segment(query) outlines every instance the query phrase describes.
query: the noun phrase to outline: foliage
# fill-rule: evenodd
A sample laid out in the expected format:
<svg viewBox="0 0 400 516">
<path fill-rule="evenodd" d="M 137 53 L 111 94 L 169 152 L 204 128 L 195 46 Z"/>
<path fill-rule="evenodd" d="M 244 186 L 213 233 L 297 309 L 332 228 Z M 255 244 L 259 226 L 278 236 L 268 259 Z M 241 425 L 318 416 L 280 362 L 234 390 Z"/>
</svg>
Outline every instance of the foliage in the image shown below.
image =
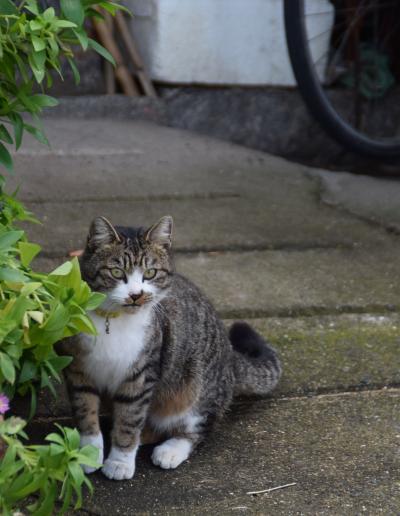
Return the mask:
<svg viewBox="0 0 400 516">
<path fill-rule="evenodd" d="M 76 258 L 64 264 L 48 275 L 33 272 L 29 264 L 40 249 L 39 245 L 28 242 L 23 231 L 15 229 L 13 225 L 14 220 L 28 220 L 33 218 L 14 197 L 0 193 L 3 209 L 0 213 L 0 391 L 12 398 L 15 392 L 24 394 L 30 391 L 35 401 L 37 387 L 47 387 L 54 391 L 51 378 L 61 381 L 58 373 L 71 361 L 69 357 L 57 356 L 53 345 L 62 338 L 82 332 L 94 334 L 96 330 L 85 312 L 98 306 L 104 298 L 101 294 L 91 292 L 87 284 L 81 280 L 79 265 Z M 33 413 L 35 403 L 31 406 Z"/>
<path fill-rule="evenodd" d="M 58 427 L 61 433 L 51 433 L 45 438 L 50 444 L 25 446 L 19 437 L 27 437 L 23 430 L 25 422 L 18 418 L 12 417 L 0 423 L 0 436 L 6 443 L 8 447 L 4 456 L 0 461 L 0 511 L 3 516 L 10 516 L 21 501 L 27 503 L 27 497 L 34 497 L 32 503 L 26 507 L 30 511 L 37 516 L 53 514 L 54 504 L 59 501 L 61 506 L 56 513 L 61 514 L 66 511 L 74 499 L 76 509 L 82 506 L 82 488 L 85 484 L 92 492 L 92 484 L 84 474 L 81 465 L 85 465 L 93 467 L 97 467 L 98 450 L 90 445 L 79 448 L 79 434 L 76 429 Z"/>
<path fill-rule="evenodd" d="M 11 0 L 0 0 L 0 163 L 10 171 L 12 167 L 12 158 L 6 144 L 15 144 L 16 150 L 20 147 L 24 130 L 28 131 L 41 142 L 49 144 L 41 128 L 39 116 L 43 108 L 57 105 L 57 100 L 43 93 L 45 87 L 51 87 L 53 81 L 51 72 L 55 70 L 62 78 L 61 59 L 67 59 L 78 84 L 80 77 L 74 61 L 73 47 L 78 44 L 83 50 L 91 48 L 113 63 L 113 59 L 108 51 L 88 36 L 84 26 L 85 16 L 102 16 L 94 7 L 98 6 L 112 13 L 123 7 L 108 1 L 99 2 L 95 0 L 60 0 L 60 12 L 56 13 L 52 6 L 42 11 L 37 0 L 22 0 L 19 5 Z M 34 125 L 26 123 L 21 115 L 24 111 L 33 117 Z M 42 93 L 35 93 L 35 84 L 41 88 Z"/>
</svg>

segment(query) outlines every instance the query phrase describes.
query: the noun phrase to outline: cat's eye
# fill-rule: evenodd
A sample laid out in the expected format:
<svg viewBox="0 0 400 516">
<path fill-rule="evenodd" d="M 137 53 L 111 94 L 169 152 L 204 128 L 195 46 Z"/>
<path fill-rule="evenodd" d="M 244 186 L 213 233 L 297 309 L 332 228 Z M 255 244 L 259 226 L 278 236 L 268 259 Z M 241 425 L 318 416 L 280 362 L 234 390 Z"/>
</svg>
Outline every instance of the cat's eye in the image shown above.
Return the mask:
<svg viewBox="0 0 400 516">
<path fill-rule="evenodd" d="M 116 279 L 123 279 L 125 276 L 125 274 L 123 270 L 118 268 L 115 268 L 111 269 L 111 271 L 112 276 Z"/>
<path fill-rule="evenodd" d="M 157 269 L 153 268 L 151 269 L 146 269 L 143 274 L 143 278 L 147 280 L 153 279 L 156 275 L 157 271 Z"/>
</svg>

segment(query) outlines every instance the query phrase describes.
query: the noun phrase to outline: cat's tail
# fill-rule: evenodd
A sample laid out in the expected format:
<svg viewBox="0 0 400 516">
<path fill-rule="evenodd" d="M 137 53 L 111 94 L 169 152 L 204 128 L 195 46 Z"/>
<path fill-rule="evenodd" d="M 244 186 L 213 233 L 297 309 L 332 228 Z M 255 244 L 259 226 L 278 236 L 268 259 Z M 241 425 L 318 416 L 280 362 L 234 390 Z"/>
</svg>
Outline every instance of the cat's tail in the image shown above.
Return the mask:
<svg viewBox="0 0 400 516">
<path fill-rule="evenodd" d="M 248 324 L 244 322 L 236 322 L 230 327 L 229 336 L 234 352 L 234 373 L 236 378 L 235 391 L 235 395 L 242 394 L 253 394 L 264 395 L 271 391 L 277 384 L 281 375 L 281 365 L 276 351 Z"/>
</svg>

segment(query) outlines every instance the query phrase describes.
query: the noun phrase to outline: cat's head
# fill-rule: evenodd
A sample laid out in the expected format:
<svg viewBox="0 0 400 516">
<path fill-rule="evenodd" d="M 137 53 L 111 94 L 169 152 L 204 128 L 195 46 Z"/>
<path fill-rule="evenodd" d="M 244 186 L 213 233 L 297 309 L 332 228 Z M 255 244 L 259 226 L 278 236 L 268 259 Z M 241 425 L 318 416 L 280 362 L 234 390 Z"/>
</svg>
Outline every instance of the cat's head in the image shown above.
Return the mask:
<svg viewBox="0 0 400 516">
<path fill-rule="evenodd" d="M 91 224 L 85 250 L 81 258 L 81 267 L 83 277 L 94 291 L 105 293 L 107 297 L 101 308 L 112 311 L 122 311 L 133 313 L 150 304 L 154 305 L 165 295 L 170 284 L 173 267 L 172 259 L 170 250 L 173 224 L 172 217 L 166 215 L 148 229 L 114 226 L 104 217 L 96 218 Z"/>
</svg>

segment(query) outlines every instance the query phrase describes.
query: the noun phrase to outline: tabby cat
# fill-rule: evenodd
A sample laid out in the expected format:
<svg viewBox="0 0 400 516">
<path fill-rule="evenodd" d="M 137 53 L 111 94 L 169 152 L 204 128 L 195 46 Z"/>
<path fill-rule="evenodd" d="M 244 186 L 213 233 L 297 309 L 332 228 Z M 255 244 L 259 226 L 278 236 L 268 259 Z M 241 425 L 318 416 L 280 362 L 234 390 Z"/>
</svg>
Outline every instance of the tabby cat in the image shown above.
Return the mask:
<svg viewBox="0 0 400 516">
<path fill-rule="evenodd" d="M 98 448 L 102 472 L 110 479 L 129 479 L 134 476 L 137 447 L 150 436 L 158 443 L 152 454 L 152 462 L 162 468 L 175 468 L 187 458 L 215 419 L 223 415 L 236 394 L 266 394 L 276 386 L 281 373 L 281 367 L 275 351 L 247 324 L 242 322 L 233 324 L 228 335 L 214 308 L 199 289 L 187 279 L 175 272 L 171 252 L 172 218 L 168 215 L 147 230 L 140 228 L 115 227 L 103 217 L 97 218 L 92 223 L 81 262 L 82 275 L 93 290 L 107 294 L 102 307 L 90 314 L 99 334 L 95 337 L 84 334 L 62 341 L 63 353 L 73 355 L 74 359 L 66 371 L 67 385 L 72 406 L 81 435 L 81 445 L 92 444 Z M 103 438 L 99 424 L 99 404 L 103 393 L 111 398 L 113 405 L 113 427 L 111 435 L 111 451 L 103 463 Z"/>
</svg>

